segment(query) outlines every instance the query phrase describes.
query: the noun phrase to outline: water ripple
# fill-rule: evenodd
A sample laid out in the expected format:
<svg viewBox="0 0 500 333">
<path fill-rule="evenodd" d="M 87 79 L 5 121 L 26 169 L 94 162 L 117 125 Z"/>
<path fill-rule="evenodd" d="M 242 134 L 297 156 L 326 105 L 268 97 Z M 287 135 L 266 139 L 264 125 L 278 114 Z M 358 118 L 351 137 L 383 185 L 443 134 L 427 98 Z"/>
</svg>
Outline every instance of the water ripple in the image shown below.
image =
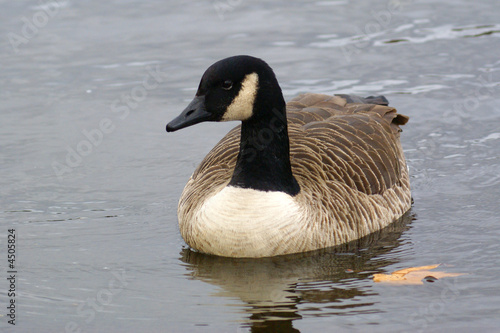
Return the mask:
<svg viewBox="0 0 500 333">
<path fill-rule="evenodd" d="M 403 24 L 394 28 L 386 29 L 380 29 L 376 32 L 364 33 L 359 29 L 355 35 L 344 37 L 339 37 L 333 34 L 320 34 L 316 36 L 317 41 L 310 43 L 310 47 L 321 48 L 346 47 L 350 45 L 356 45 L 357 48 L 363 46 L 372 41 L 373 46 L 385 46 L 389 44 L 408 42 L 408 43 L 419 44 L 437 40 L 452 40 L 462 38 L 492 36 L 499 37 L 500 29 L 500 24 L 494 24 L 470 26 L 456 26 L 449 24 L 433 27 L 417 27 L 417 23 L 428 23 L 415 20 L 414 24 Z M 404 31 L 410 31 L 410 35 L 399 35 Z M 392 38 L 386 38 L 390 35 L 394 35 Z"/>
</svg>

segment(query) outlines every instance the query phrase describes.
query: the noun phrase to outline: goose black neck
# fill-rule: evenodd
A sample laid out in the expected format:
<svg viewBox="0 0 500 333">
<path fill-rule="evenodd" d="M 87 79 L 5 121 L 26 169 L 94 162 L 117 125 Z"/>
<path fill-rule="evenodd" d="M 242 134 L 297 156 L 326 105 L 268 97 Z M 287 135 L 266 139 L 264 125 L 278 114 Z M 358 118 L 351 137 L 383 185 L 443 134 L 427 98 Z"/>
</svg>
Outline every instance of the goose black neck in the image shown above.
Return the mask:
<svg viewBox="0 0 500 333">
<path fill-rule="evenodd" d="M 242 122 L 240 149 L 232 178 L 229 185 L 243 188 L 247 188 L 264 191 L 281 191 L 293 196 L 299 193 L 300 188 L 292 173 L 290 160 L 289 143 L 285 106 L 281 109 L 274 108 L 268 112 L 259 113 L 259 117 L 254 117 Z"/>
</svg>

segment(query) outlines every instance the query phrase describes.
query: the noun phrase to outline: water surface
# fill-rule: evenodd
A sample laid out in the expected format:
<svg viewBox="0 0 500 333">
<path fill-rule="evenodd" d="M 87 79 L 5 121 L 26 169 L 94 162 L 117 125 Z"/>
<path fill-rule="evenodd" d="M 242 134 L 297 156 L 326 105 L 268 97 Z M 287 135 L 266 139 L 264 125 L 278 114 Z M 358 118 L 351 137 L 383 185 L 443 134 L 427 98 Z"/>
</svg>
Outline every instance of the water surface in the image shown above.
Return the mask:
<svg viewBox="0 0 500 333">
<path fill-rule="evenodd" d="M 316 1 L 210 1 L 194 4 L 159 1 L 59 1 L 51 2 L 21 1 L 3 3 L 1 14 L 0 137 L 0 222 L 2 275 L 0 281 L 0 328 L 14 331 L 81 332 L 246 332 L 411 331 L 442 332 L 495 331 L 500 323 L 500 231 L 498 202 L 500 195 L 500 62 L 497 51 L 500 47 L 500 5 L 491 1 Z M 191 101 L 203 71 L 215 61 L 234 54 L 249 54 L 263 58 L 274 68 L 287 100 L 302 92 L 384 94 L 399 111 L 411 117 L 401 136 L 410 169 L 414 205 L 409 214 L 386 230 L 338 249 L 260 260 L 234 260 L 201 255 L 186 248 L 177 228 L 176 205 L 184 184 L 200 160 L 234 124 L 203 124 L 167 135 L 163 127 Z M 442 262 L 441 270 L 467 274 L 417 286 L 391 286 L 373 283 L 372 274 Z M 17 230 L 16 328 L 6 322 L 6 240 L 9 228 Z"/>
</svg>

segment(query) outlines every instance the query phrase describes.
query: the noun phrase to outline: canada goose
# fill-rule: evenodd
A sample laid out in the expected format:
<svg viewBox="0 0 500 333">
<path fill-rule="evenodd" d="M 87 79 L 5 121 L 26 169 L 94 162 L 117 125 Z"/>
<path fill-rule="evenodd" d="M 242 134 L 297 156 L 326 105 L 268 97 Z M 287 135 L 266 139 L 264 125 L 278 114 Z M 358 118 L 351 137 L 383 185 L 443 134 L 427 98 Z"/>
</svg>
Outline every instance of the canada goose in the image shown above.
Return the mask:
<svg viewBox="0 0 500 333">
<path fill-rule="evenodd" d="M 357 239 L 384 227 L 404 214 L 411 206 L 408 171 L 399 138 L 400 126 L 408 122 L 408 117 L 396 113 L 384 97 L 331 96 L 319 94 L 302 94 L 285 104 L 281 89 L 271 68 L 263 60 L 248 56 L 235 56 L 218 61 L 205 71 L 193 100 L 182 113 L 167 125 L 168 133 L 205 121 L 223 121 L 240 120 L 242 124 L 232 130 L 211 150 L 191 176 L 181 196 L 178 207 L 179 228 L 182 236 L 190 247 L 203 253 L 232 257 L 264 257 L 308 251 L 337 245 Z"/>
</svg>

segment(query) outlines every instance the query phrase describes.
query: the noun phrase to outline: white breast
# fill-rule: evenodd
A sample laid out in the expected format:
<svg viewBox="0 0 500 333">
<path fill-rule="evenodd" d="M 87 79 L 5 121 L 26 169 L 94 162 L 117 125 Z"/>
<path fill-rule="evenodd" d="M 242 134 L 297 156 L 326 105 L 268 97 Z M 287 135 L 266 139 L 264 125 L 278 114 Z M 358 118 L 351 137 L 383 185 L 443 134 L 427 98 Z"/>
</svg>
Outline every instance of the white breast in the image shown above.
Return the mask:
<svg viewBox="0 0 500 333">
<path fill-rule="evenodd" d="M 293 197 L 282 192 L 268 192 L 228 186 L 210 198 L 194 213 L 192 219 L 179 222 L 181 231 L 185 240 L 193 240 L 194 244 L 187 243 L 192 247 L 203 252 L 224 256 L 241 257 L 259 257 L 277 255 L 290 252 L 290 249 L 299 245 L 295 241 L 306 238 L 305 221 L 299 208 Z M 286 240 L 295 240 L 290 243 Z"/>
</svg>

